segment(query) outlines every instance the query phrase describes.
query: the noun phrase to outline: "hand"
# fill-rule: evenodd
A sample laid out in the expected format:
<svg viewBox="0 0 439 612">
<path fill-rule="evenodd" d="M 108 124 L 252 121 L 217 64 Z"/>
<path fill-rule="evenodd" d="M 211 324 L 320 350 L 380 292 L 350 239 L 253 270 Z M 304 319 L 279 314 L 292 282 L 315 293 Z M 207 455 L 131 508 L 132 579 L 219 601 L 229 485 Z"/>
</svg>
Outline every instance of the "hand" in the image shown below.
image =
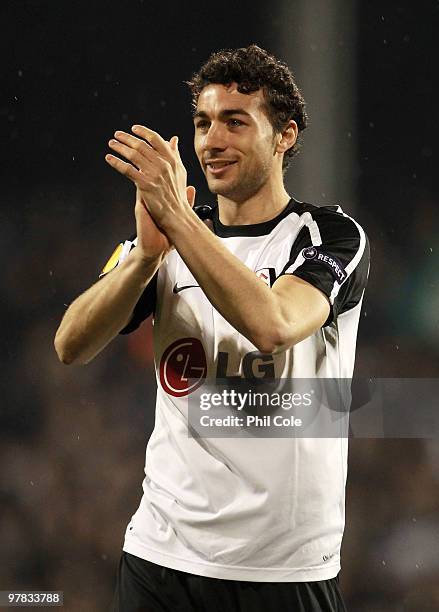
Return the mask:
<svg viewBox="0 0 439 612">
<path fill-rule="evenodd" d="M 187 214 L 192 208 L 195 198 L 195 187 L 186 187 L 187 172 L 181 160 L 178 148 L 178 137 L 174 136 L 169 142 L 164 140 L 159 134 L 143 126 L 134 125 L 132 129 L 139 137 L 120 131 L 115 132 L 115 139 L 109 140 L 109 145 L 112 149 L 125 157 L 130 163 L 125 162 L 110 154 L 106 155 L 105 159 L 113 168 L 130 179 L 135 184 L 143 206 L 136 206 L 136 210 L 143 208 L 143 212 L 148 213 L 152 219 L 165 236 L 172 228 L 180 223 L 182 215 Z"/>
<path fill-rule="evenodd" d="M 154 259 L 165 255 L 173 248 L 166 235 L 158 228 L 148 211 L 139 189 L 136 187 L 136 196 L 135 213 L 136 221 L 137 247 L 145 259 Z"/>
<path fill-rule="evenodd" d="M 164 257 L 173 247 L 165 233 L 161 231 L 150 214 L 144 201 L 140 190 L 136 187 L 136 201 L 135 210 L 137 237 L 137 247 L 145 259 L 157 258 L 161 256 Z M 186 189 L 188 201 L 192 207 L 195 197 L 195 188 L 189 185 Z"/>
</svg>

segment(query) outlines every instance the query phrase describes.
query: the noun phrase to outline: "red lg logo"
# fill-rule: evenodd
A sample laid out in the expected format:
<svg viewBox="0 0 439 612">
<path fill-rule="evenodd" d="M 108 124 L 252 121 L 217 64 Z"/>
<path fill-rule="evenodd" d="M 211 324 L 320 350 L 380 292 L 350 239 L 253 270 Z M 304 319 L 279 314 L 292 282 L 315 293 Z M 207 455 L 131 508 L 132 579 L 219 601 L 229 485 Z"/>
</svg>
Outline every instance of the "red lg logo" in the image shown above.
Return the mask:
<svg viewBox="0 0 439 612">
<path fill-rule="evenodd" d="M 202 344 L 197 338 L 187 338 L 177 340 L 168 347 L 163 354 L 160 363 L 160 381 L 163 388 L 167 393 L 176 397 L 182 397 L 190 393 L 201 385 L 206 377 L 207 367 L 205 352 Z"/>
</svg>

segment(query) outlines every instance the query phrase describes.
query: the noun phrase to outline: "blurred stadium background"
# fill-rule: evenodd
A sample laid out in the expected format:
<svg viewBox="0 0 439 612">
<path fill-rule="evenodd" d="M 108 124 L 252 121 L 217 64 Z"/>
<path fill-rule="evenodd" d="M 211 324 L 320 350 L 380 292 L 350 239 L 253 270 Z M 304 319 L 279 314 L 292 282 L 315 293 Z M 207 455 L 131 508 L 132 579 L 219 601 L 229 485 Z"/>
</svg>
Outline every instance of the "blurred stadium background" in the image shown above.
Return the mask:
<svg viewBox="0 0 439 612">
<path fill-rule="evenodd" d="M 93 282 L 116 243 L 134 230 L 133 188 L 105 164 L 106 143 L 116 128 L 128 130 L 134 122 L 146 123 L 167 138 L 176 133 L 199 203 L 211 201 L 193 152 L 189 94 L 184 83 L 213 50 L 256 43 L 284 59 L 292 68 L 308 102 L 310 121 L 301 154 L 288 173 L 287 187 L 296 198 L 322 204 L 338 201 L 363 224 L 371 240 L 372 269 L 359 332 L 356 371 L 358 377 L 438 377 L 439 368 L 439 215 L 437 87 L 437 38 L 439 5 L 437 1 L 282 0 L 209 3 L 142 1 L 113 2 L 59 2 L 22 0 L 0 3 L 2 76 L 0 115 L 3 127 L 1 208 L 3 337 L 0 460 L 0 589 L 63 589 L 66 612 L 108 610 L 125 527 L 140 498 L 146 442 L 153 425 L 155 384 L 153 375 L 149 322 L 129 337 L 120 338 L 87 367 L 65 367 L 58 362 L 51 342 L 67 304 Z M 439 439 L 430 439 L 352 439 L 350 445 L 346 530 L 343 545 L 341 583 L 350 612 L 439 611 Z"/>
</svg>

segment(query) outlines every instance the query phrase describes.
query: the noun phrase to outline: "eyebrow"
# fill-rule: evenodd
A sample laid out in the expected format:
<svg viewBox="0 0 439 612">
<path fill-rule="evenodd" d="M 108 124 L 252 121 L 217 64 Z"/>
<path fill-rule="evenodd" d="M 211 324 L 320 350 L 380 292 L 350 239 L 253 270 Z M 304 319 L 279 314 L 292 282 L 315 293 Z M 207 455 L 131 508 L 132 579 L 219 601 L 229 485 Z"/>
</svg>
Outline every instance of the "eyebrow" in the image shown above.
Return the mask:
<svg viewBox="0 0 439 612">
<path fill-rule="evenodd" d="M 235 109 L 226 109 L 220 112 L 219 115 L 220 118 L 226 118 L 232 115 L 241 115 L 246 116 L 250 118 L 252 117 L 248 112 L 241 108 L 237 108 Z M 209 118 L 207 113 L 203 110 L 194 112 L 193 116 L 193 120 L 200 118 Z"/>
</svg>

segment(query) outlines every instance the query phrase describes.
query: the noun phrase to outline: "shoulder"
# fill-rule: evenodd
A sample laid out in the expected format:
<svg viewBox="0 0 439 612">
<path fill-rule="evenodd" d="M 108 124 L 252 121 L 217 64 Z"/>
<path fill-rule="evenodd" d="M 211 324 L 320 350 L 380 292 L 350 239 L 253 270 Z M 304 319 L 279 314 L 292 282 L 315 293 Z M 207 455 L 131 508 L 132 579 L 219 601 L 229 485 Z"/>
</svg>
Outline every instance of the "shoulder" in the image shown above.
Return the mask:
<svg viewBox="0 0 439 612">
<path fill-rule="evenodd" d="M 294 270 L 300 266 L 311 266 L 314 270 L 316 265 L 332 265 L 334 261 L 341 267 L 348 267 L 348 271 L 357 267 L 367 270 L 370 258 L 370 246 L 366 233 L 360 224 L 350 215 L 346 214 L 340 206 L 317 206 L 307 203 L 297 203 L 294 210 L 296 222 L 299 226 L 294 237 L 289 260 L 294 262 Z"/>
<path fill-rule="evenodd" d="M 364 229 L 358 221 L 351 215 L 345 212 L 339 204 L 319 206 L 305 202 L 297 202 L 291 213 L 298 215 L 304 230 L 307 228 L 313 230 L 317 235 L 320 234 L 323 240 L 342 238 L 356 238 L 363 243 L 368 241 L 366 233 Z"/>
</svg>

